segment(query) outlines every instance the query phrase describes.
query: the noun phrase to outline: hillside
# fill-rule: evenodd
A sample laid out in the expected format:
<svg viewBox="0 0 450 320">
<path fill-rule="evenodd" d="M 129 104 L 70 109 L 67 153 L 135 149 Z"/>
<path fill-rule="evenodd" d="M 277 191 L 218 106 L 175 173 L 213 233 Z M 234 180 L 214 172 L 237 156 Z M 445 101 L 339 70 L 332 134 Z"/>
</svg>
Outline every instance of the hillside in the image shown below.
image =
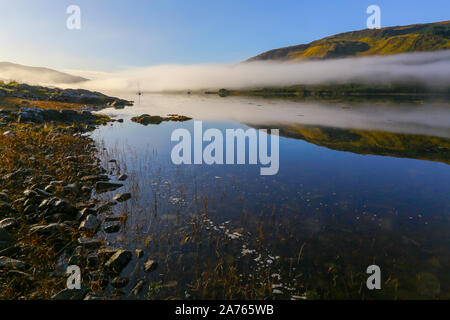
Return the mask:
<svg viewBox="0 0 450 320">
<path fill-rule="evenodd" d="M 246 61 L 276 60 L 279 61 L 298 61 L 310 59 L 325 59 L 351 57 L 359 56 L 388 55 L 413 52 L 446 50 L 450 48 L 450 21 L 444 21 L 435 23 L 390 27 L 378 29 L 368 29 L 357 31 L 343 33 L 317 40 L 307 44 L 303 44 L 271 50 L 249 59 Z"/>
<path fill-rule="evenodd" d="M 52 84 L 72 84 L 84 81 L 88 80 L 87 79 L 50 69 L 46 68 L 38 67 L 33 67 L 16 64 L 8 62 L 0 62 L 0 80 L 14 80 L 19 82 L 23 82 L 31 84 L 43 83 Z"/>
</svg>

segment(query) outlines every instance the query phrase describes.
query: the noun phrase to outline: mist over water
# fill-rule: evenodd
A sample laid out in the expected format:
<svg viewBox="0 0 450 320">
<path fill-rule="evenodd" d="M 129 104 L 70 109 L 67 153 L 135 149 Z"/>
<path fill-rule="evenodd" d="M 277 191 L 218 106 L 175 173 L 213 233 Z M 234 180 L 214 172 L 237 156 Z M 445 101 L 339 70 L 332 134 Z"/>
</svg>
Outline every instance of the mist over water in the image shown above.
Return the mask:
<svg viewBox="0 0 450 320">
<path fill-rule="evenodd" d="M 354 58 L 301 62 L 254 62 L 234 64 L 167 65 L 162 65 L 136 69 L 118 73 L 98 74 L 98 78 L 78 85 L 86 89 L 112 91 L 135 92 L 138 88 L 142 91 L 153 92 L 217 89 L 223 88 L 232 89 L 239 89 L 269 86 L 286 86 L 300 84 L 342 83 L 351 82 L 374 84 L 380 83 L 397 82 L 403 83 L 412 82 L 422 83 L 431 86 L 441 86 L 450 84 L 450 50 L 437 52 L 404 54 L 400 55 L 380 57 Z M 76 72 L 81 76 L 92 76 L 92 72 Z"/>
</svg>

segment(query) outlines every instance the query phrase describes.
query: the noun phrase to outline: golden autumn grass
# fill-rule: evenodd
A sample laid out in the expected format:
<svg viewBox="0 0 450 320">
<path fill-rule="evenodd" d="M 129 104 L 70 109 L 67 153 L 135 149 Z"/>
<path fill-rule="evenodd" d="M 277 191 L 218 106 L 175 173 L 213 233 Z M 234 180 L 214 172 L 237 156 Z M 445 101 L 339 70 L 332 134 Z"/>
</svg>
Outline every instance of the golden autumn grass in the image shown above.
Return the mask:
<svg viewBox="0 0 450 320">
<path fill-rule="evenodd" d="M 7 129 L 13 131 L 15 135 L 7 136 L 2 135 L 6 128 L 0 129 L 0 173 L 5 174 L 20 169 L 25 168 L 33 170 L 32 177 L 38 185 L 42 175 L 50 175 L 53 180 L 59 180 L 73 183 L 79 181 L 79 172 L 90 173 L 98 173 L 98 168 L 94 165 L 95 161 L 94 149 L 91 139 L 74 134 L 77 130 L 76 126 L 46 125 L 11 123 Z M 23 213 L 23 207 L 18 205 L 17 209 L 18 213 L 19 226 L 14 236 L 15 244 L 21 248 L 21 258 L 28 266 L 25 272 L 0 271 L 0 297 L 4 299 L 48 299 L 54 294 L 56 290 L 64 288 L 66 279 L 64 274 L 57 273 L 57 259 L 64 248 L 52 244 L 51 237 L 31 235 L 29 231 L 29 226 Z M 12 202 L 23 196 L 23 191 L 28 187 L 22 179 L 0 180 L 0 189 L 6 190 Z M 73 228 L 71 232 L 61 232 L 62 242 L 67 243 L 67 247 L 74 244 L 79 235 L 77 229 Z M 82 199 L 78 196 L 68 195 L 57 189 L 53 196 L 62 196 L 74 204 Z M 76 160 L 68 160 L 67 156 L 76 156 Z M 83 199 L 88 200 L 89 196 Z"/>
</svg>

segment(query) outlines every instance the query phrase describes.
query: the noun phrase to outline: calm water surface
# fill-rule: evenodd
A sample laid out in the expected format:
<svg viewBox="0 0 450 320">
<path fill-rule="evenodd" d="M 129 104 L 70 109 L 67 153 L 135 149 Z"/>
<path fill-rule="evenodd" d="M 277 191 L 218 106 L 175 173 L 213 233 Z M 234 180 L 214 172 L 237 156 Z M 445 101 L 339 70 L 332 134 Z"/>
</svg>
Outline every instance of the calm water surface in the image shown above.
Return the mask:
<svg viewBox="0 0 450 320">
<path fill-rule="evenodd" d="M 130 298 L 158 297 L 231 298 L 271 297 L 284 299 L 321 298 L 450 298 L 450 197 L 450 106 L 439 104 L 407 105 L 357 104 L 276 101 L 260 99 L 178 95 L 144 95 L 134 106 L 119 110 L 107 109 L 102 112 L 125 120 L 96 130 L 92 136 L 105 148 L 101 155 L 112 174 L 125 173 L 130 177 L 117 192 L 132 192 L 133 200 L 115 206 L 111 215 L 128 217 L 120 233 L 112 234 L 99 233 L 111 246 L 145 250 L 145 258 L 134 259 L 124 272 L 133 280 L 124 291 L 128 294 L 139 279 L 145 280 L 145 289 L 137 295 L 129 294 Z M 164 116 L 173 113 L 186 115 L 203 122 L 204 129 L 217 128 L 223 131 L 230 128 L 280 128 L 280 161 L 279 174 L 272 176 L 260 176 L 260 165 L 173 165 L 170 159 L 172 131 L 179 127 L 193 131 L 193 121 L 171 122 L 145 126 L 130 121 L 131 117 L 145 113 Z M 380 265 L 382 273 L 382 290 L 368 291 L 365 285 L 367 267 L 372 264 Z M 252 285 L 245 293 L 227 294 L 223 286 L 207 279 L 231 278 L 238 278 L 236 286 Z M 142 271 L 143 262 L 150 258 L 157 260 L 160 267 L 150 275 Z M 114 193 L 106 193 L 98 196 L 109 200 Z M 108 161 L 116 158 L 117 164 Z"/>
</svg>

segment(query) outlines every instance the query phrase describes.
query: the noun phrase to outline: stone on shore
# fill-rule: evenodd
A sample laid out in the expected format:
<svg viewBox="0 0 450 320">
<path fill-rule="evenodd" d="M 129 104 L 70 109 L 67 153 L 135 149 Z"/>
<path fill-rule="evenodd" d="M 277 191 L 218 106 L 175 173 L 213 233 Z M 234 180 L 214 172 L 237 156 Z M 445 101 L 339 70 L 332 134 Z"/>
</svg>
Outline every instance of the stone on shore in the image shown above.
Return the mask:
<svg viewBox="0 0 450 320">
<path fill-rule="evenodd" d="M 25 269 L 25 263 L 19 260 L 18 260 L 3 256 L 0 256 L 0 270 L 7 269 L 16 269 L 21 270 Z"/>
</svg>

